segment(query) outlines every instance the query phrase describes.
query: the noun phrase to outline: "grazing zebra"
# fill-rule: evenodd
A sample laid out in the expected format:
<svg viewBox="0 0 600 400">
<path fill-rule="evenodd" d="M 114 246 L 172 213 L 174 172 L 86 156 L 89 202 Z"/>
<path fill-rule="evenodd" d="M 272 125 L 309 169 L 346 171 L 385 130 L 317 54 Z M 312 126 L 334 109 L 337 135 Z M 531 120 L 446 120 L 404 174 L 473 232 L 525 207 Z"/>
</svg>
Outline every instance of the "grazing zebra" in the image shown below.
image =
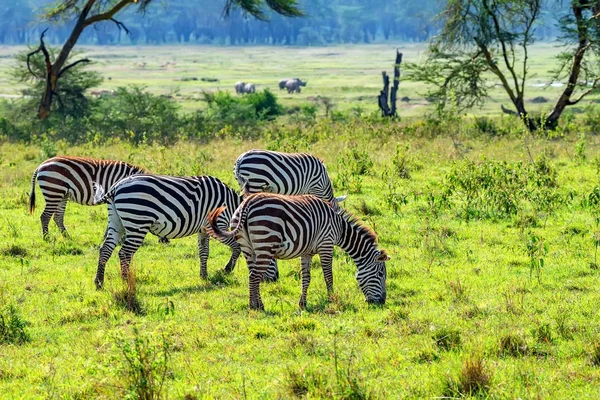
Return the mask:
<svg viewBox="0 0 600 400">
<path fill-rule="evenodd" d="M 62 233 L 66 236 L 66 229 L 64 225 L 64 212 L 69 199 L 77 203 L 87 205 L 93 205 L 94 190 L 92 182 L 97 182 L 104 187 L 110 187 L 124 177 L 145 172 L 143 168 L 131 165 L 124 162 L 111 160 L 101 160 L 78 157 L 58 156 L 47 160 L 40 164 L 33 174 L 28 208 L 30 213 L 34 213 L 36 200 L 35 191 L 36 178 L 46 202 L 44 211 L 41 215 L 42 233 L 44 238 L 48 239 L 48 229 L 50 220 L 54 215 L 54 221 Z"/>
<path fill-rule="evenodd" d="M 310 281 L 310 265 L 313 255 L 319 254 L 328 293 L 332 294 L 333 288 L 332 261 L 334 244 L 339 246 L 349 254 L 356 264 L 358 269 L 356 276 L 359 285 L 369 303 L 384 304 L 386 297 L 386 262 L 389 258 L 385 251 L 377 249 L 375 233 L 363 225 L 354 217 L 347 213 L 334 210 L 328 203 L 312 195 L 292 196 L 284 196 L 276 194 L 259 193 L 247 197 L 235 211 L 230 223 L 231 231 L 224 231 L 219 222 L 225 208 L 221 207 L 209 215 L 209 234 L 220 240 L 236 238 L 247 261 L 249 272 L 249 304 L 251 309 L 264 309 L 260 294 L 259 284 L 272 259 L 289 259 L 301 257 L 302 273 L 302 293 L 299 303 L 300 308 L 305 308 L 307 292 Z"/>
<path fill-rule="evenodd" d="M 97 186 L 94 204 L 108 203 L 108 223 L 100 253 L 95 283 L 98 289 L 103 286 L 105 266 L 118 243 L 123 239 L 123 243 L 119 252 L 122 278 L 126 278 L 133 255 L 141 245 L 148 231 L 161 238 L 175 239 L 197 234 L 200 259 L 200 274 L 202 278 L 207 279 L 207 260 L 209 253 L 209 237 L 206 232 L 208 212 L 223 205 L 233 211 L 241 202 L 241 197 L 217 178 L 207 176 L 187 177 L 179 177 L 141 174 L 129 177 L 120 181 L 105 193 L 101 185 Z M 231 273 L 240 254 L 240 247 L 233 237 L 221 241 L 232 248 L 232 256 L 224 269 Z M 231 214 L 227 211 L 214 222 L 227 227 Z M 276 266 L 266 274 L 266 279 L 277 280 L 278 274 Z"/>
<path fill-rule="evenodd" d="M 332 185 L 325 166 L 321 160 L 307 153 L 287 153 L 262 150 L 251 150 L 239 156 L 234 165 L 234 175 L 243 191 L 247 194 L 266 192 L 288 195 L 295 195 L 310 194 L 332 203 L 337 208 L 339 202 L 344 200 L 347 196 L 334 197 Z"/>
</svg>

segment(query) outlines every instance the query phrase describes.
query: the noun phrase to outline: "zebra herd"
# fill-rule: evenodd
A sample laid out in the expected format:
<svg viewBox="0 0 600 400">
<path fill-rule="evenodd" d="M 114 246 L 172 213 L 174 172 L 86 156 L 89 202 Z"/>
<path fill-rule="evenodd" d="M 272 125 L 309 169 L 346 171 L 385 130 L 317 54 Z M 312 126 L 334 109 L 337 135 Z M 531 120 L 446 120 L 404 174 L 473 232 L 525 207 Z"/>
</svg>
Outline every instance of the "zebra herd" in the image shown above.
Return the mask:
<svg viewBox="0 0 600 400">
<path fill-rule="evenodd" d="M 117 245 L 121 243 L 119 254 L 122 278 L 127 279 L 131 260 L 149 232 L 165 241 L 197 234 L 201 278 L 208 278 L 209 235 L 232 248 L 232 255 L 224 270 L 231 273 L 241 252 L 247 261 L 249 276 L 249 306 L 254 309 L 264 309 L 259 290 L 261 280 L 278 280 L 277 259 L 301 258 L 302 272 L 302 293 L 299 304 L 304 309 L 310 278 L 310 260 L 317 253 L 320 257 L 328 294 L 333 292 L 332 262 L 334 246 L 339 246 L 348 253 L 357 266 L 356 279 L 368 303 L 384 304 L 386 297 L 386 262 L 389 258 L 386 252 L 377 248 L 375 233 L 339 205 L 345 197 L 334 197 L 332 185 L 324 165 L 318 158 L 306 153 L 286 153 L 258 150 L 252 150 L 239 156 L 234 165 L 234 175 L 242 190 L 242 196 L 215 177 L 206 176 L 182 177 L 150 174 L 144 169 L 123 162 L 64 156 L 52 158 L 42 163 L 33 173 L 29 207 L 30 214 L 35 210 L 35 184 L 37 180 L 46 203 L 41 219 L 43 236 L 47 239 L 49 222 L 52 217 L 63 234 L 68 234 L 64 225 L 64 212 L 68 199 L 87 205 L 108 204 L 108 222 L 100 252 L 95 282 L 97 289 L 103 288 L 105 266 Z"/>
</svg>

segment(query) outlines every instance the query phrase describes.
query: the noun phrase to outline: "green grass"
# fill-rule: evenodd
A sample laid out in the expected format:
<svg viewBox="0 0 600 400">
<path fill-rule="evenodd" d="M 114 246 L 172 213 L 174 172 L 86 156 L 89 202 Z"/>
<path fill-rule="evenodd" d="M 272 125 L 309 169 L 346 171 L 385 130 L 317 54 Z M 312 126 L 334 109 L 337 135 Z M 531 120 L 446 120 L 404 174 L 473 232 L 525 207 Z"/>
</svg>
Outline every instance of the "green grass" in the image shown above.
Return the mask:
<svg viewBox="0 0 600 400">
<path fill-rule="evenodd" d="M 427 49 L 426 44 L 401 44 L 319 47 L 262 47 L 172 46 L 93 46 L 80 48 L 93 62 L 90 67 L 101 72 L 105 79 L 101 89 L 110 89 L 131 84 L 145 85 L 153 93 L 173 96 L 174 100 L 180 102 L 186 111 L 204 107 L 201 91 L 226 90 L 234 93 L 234 83 L 238 81 L 254 82 L 259 90 L 267 87 L 279 95 L 283 105 L 290 106 L 310 102 L 318 96 L 330 97 L 335 105 L 334 110 L 346 111 L 358 107 L 366 111 L 377 110 L 376 98 L 382 87 L 381 71 L 392 73 L 396 47 L 404 53 L 404 62 L 421 62 Z M 546 88 L 531 86 L 548 83 L 552 74 L 548 73 L 556 66 L 553 58 L 561 49 L 553 43 L 543 43 L 534 45 L 530 50 L 529 85 L 526 89 L 526 102 L 538 96 L 546 97 L 550 102 L 542 104 L 527 103 L 529 112 L 545 110 L 551 108 L 561 88 Z M 432 108 L 424 97 L 425 87 L 419 83 L 402 80 L 398 92 L 398 99 L 407 96 L 412 100 L 408 103 L 398 101 L 398 109 L 401 116 L 420 116 Z M 0 52 L 0 95 L 19 95 L 20 86 L 11 81 L 8 72 L 10 67 L 14 65 L 13 55 L 23 48 L 15 47 L 1 47 Z M 497 85 L 490 90 L 491 100 L 481 109 L 472 110 L 473 115 L 497 115 L 500 111 L 500 104 L 511 106 L 507 96 Z M 310 81 L 300 94 L 290 94 L 277 88 L 278 80 L 287 77 L 298 77 Z M 219 79 L 219 82 L 201 82 L 202 77 Z M 198 81 L 184 81 L 180 79 L 197 77 Z M 492 79 L 492 83 L 499 83 L 498 79 Z M 583 105 L 574 108 L 581 110 Z"/>
<path fill-rule="evenodd" d="M 594 263 L 594 214 L 580 203 L 600 181 L 595 159 L 600 155 L 600 138 L 587 136 L 584 159 L 573 157 L 579 138 L 574 135 L 555 140 L 517 138 L 479 139 L 464 135 L 426 139 L 413 138 L 401 128 L 386 136 L 377 124 L 322 124 L 310 131 L 334 132 L 307 143 L 293 143 L 295 149 L 309 151 L 325 160 L 339 195 L 343 168 L 356 168 L 346 205 L 378 232 L 380 245 L 392 258 L 388 265 L 388 301 L 384 307 L 368 307 L 358 287 L 353 263 L 337 250 L 334 262 L 334 298 L 329 302 L 320 270 L 316 262 L 306 312 L 296 307 L 300 294 L 300 260 L 280 262 L 281 282 L 261 286 L 266 312 L 248 311 L 247 267 L 241 258 L 231 278 L 220 274 L 230 255 L 228 248 L 212 240 L 208 281 L 200 280 L 195 237 L 181 239 L 164 246 L 151 236 L 134 257 L 136 302 L 120 279 L 116 252 L 108 263 L 104 290 L 98 292 L 93 285 L 99 247 L 105 227 L 106 208 L 68 204 L 65 221 L 71 237 L 64 239 L 52 223 L 50 242 L 42 242 L 39 218 L 44 203 L 39 194 L 35 216 L 25 212 L 31 174 L 43 157 L 39 147 L 14 144 L 0 144 L 0 311 L 14 306 L 29 341 L 0 344 L 0 397 L 120 398 L 125 394 L 152 391 L 139 383 L 140 376 L 153 377 L 151 382 L 164 382 L 164 393 L 170 398 L 286 398 L 307 395 L 313 398 L 408 398 L 471 394 L 503 398 L 579 398 L 596 396 L 600 389 L 598 292 L 600 273 Z M 547 216 L 525 203 L 516 216 L 465 221 L 455 199 L 450 207 L 435 208 L 429 195 L 438 195 L 453 164 L 462 160 L 529 161 L 529 152 L 535 159 L 545 153 L 557 173 L 557 192 L 563 196 L 572 192 L 572 199 Z M 180 143 L 172 147 L 116 145 L 67 147 L 58 142 L 58 153 L 120 159 L 140 164 L 159 174 L 213 174 L 234 187 L 233 162 L 242 151 L 273 145 L 266 141 L 249 142 L 227 139 L 206 144 Z M 549 246 L 546 253 L 534 253 L 545 259 L 539 275 L 531 270 L 527 242 L 533 234 Z M 405 201 L 391 203 L 391 190 Z M 358 154 L 355 165 L 347 162 L 351 154 Z"/>
</svg>

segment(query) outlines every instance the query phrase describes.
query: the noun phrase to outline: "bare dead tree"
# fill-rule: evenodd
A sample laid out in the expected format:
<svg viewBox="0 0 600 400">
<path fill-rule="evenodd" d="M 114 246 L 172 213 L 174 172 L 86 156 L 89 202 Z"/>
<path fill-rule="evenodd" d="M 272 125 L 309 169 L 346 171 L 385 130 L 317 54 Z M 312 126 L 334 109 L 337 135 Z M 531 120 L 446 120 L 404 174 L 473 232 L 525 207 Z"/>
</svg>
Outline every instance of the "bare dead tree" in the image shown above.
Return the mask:
<svg viewBox="0 0 600 400">
<path fill-rule="evenodd" d="M 391 93 L 389 87 L 390 81 L 389 77 L 385 71 L 382 71 L 383 87 L 378 97 L 378 104 L 383 116 L 390 117 L 397 117 L 397 111 L 396 105 L 397 101 L 397 94 L 400 78 L 400 65 L 402 61 L 402 53 L 397 50 L 394 68 L 394 78 L 392 86 Z"/>
</svg>

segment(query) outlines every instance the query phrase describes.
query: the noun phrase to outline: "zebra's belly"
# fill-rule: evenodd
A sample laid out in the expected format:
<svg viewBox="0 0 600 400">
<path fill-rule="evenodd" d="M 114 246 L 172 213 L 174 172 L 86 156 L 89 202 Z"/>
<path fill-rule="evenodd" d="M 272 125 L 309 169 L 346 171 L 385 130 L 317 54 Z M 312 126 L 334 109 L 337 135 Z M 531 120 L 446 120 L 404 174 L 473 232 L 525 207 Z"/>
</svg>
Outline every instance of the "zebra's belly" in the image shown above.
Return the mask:
<svg viewBox="0 0 600 400">
<path fill-rule="evenodd" d="M 169 221 L 165 219 L 160 219 L 155 221 L 150 228 L 150 232 L 155 235 L 162 238 L 173 239 L 181 238 L 189 236 L 195 234 L 199 232 L 200 228 L 199 226 L 187 226 L 178 219 L 174 221 Z"/>
</svg>

